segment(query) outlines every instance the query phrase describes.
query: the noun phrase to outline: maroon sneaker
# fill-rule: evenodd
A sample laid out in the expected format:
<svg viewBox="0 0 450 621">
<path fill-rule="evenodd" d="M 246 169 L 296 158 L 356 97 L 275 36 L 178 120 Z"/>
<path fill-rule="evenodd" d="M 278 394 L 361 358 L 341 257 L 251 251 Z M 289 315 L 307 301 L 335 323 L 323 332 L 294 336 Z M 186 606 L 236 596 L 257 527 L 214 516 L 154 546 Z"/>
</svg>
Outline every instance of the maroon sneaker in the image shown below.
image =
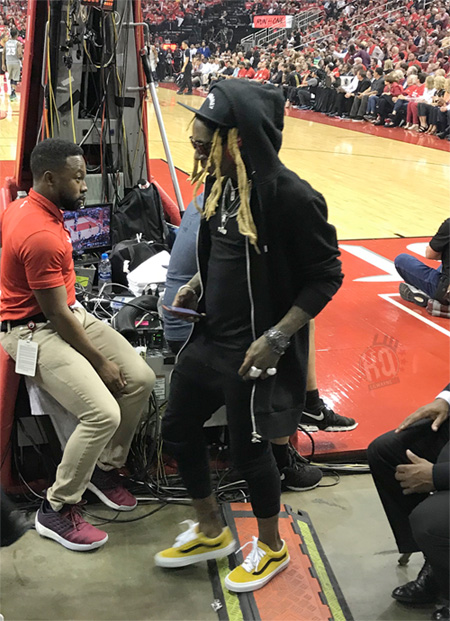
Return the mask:
<svg viewBox="0 0 450 621">
<path fill-rule="evenodd" d="M 138 504 L 136 498 L 123 486 L 122 479 L 116 470 L 108 471 L 104 471 L 96 466 L 87 488 L 92 492 L 107 506 L 118 511 L 132 511 Z"/>
<path fill-rule="evenodd" d="M 83 519 L 81 512 L 80 507 L 76 505 L 65 505 L 61 511 L 54 511 L 48 501 L 44 500 L 35 517 L 35 527 L 37 532 L 42 536 L 52 539 L 67 548 L 74 551 L 88 551 L 99 547 L 105 544 L 108 539 L 107 533 L 98 529 Z"/>
</svg>

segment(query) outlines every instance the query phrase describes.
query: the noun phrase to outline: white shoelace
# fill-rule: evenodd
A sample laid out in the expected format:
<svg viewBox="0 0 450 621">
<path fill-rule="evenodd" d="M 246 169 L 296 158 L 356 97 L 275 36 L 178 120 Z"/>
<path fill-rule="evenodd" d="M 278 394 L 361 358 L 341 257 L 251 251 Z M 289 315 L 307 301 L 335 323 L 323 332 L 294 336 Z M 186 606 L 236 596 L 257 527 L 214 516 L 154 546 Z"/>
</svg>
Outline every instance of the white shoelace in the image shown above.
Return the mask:
<svg viewBox="0 0 450 621">
<path fill-rule="evenodd" d="M 238 550 L 238 552 L 244 550 L 247 546 L 252 545 L 251 551 L 242 563 L 242 567 L 249 573 L 250 573 L 258 567 L 260 561 L 266 554 L 266 552 L 258 546 L 258 537 L 253 536 L 251 541 L 247 543 Z"/>
<path fill-rule="evenodd" d="M 181 525 L 186 524 L 188 528 L 176 537 L 175 542 L 173 545 L 174 548 L 177 548 L 193 540 L 198 536 L 197 529 L 198 523 L 191 520 L 186 520 L 180 523 Z"/>
</svg>

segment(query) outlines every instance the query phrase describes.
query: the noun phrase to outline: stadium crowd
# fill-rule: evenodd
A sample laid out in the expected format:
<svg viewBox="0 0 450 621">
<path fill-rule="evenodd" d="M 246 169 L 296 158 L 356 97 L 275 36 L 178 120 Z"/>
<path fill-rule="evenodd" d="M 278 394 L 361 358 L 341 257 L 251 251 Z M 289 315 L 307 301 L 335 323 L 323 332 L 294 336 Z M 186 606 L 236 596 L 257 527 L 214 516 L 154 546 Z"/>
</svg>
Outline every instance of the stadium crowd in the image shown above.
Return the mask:
<svg viewBox="0 0 450 621">
<path fill-rule="evenodd" d="M 26 0 L 0 0 L 0 39 L 2 39 L 11 26 L 15 26 L 19 33 L 20 37 L 24 38 L 25 36 L 27 5 L 28 4 Z"/>
<path fill-rule="evenodd" d="M 330 116 L 423 132 L 445 138 L 450 134 L 450 92 L 449 69 L 450 31 L 449 0 L 438 0 L 428 3 L 409 1 L 366 0 L 350 2 L 342 0 L 327 0 L 322 6 L 321 17 L 302 32 L 293 32 L 285 39 L 280 38 L 266 46 L 245 51 L 239 44 L 234 51 L 227 46 L 190 44 L 193 86 L 207 90 L 215 81 L 234 77 L 269 82 L 283 89 L 287 107 L 313 110 Z M 284 6 L 276 2 L 264 3 L 278 12 Z M 163 60 L 162 42 L 155 43 Z M 164 73 L 158 72 L 160 79 L 164 79 Z"/>
</svg>

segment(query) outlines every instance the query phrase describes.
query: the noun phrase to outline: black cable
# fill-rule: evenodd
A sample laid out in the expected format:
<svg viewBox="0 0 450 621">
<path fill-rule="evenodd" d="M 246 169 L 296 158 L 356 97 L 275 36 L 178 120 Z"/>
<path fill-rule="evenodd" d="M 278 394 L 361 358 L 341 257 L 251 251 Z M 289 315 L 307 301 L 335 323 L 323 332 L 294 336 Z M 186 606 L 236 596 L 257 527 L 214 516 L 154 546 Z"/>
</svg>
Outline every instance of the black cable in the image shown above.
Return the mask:
<svg viewBox="0 0 450 621">
<path fill-rule="evenodd" d="M 311 443 L 311 454 L 307 457 L 309 458 L 305 458 L 308 462 L 312 460 L 315 454 L 315 442 L 313 438 L 312 434 L 305 429 L 299 423 L 298 427 L 298 430 L 305 434 L 309 439 Z"/>
<path fill-rule="evenodd" d="M 9 454 L 11 450 L 12 444 L 12 432 L 11 434 L 4 452 L 0 466 L 0 470 L 2 469 Z"/>
<path fill-rule="evenodd" d="M 310 459 L 303 457 L 297 450 L 293 444 L 289 441 L 289 450 L 293 456 L 295 462 L 303 464 L 313 465 L 320 468 L 320 464 L 311 464 Z M 334 482 L 329 484 L 319 484 L 318 487 L 332 487 L 340 483 L 341 478 L 338 472 L 334 470 L 330 469 L 322 470 L 323 476 L 328 476 L 336 478 Z M 309 436 L 311 435 L 303 429 L 303 431 Z M 312 443 L 314 441 L 311 436 Z"/>
<path fill-rule="evenodd" d="M 97 296 L 99 295 L 88 291 L 84 290 L 82 292 L 84 296 L 91 296 L 92 300 L 87 300 L 88 301 L 93 301 L 93 300 L 97 301 L 100 299 L 99 304 L 107 302 L 114 302 L 114 297 L 107 298 L 108 294 L 103 293 L 102 296 L 106 297 L 101 299 Z M 149 311 L 148 309 L 136 304 L 132 302 L 121 302 L 122 306 L 130 306 L 147 313 L 151 315 L 155 318 L 159 318 L 159 314 L 155 311 Z"/>
<path fill-rule="evenodd" d="M 322 488 L 326 488 L 335 486 L 339 484 L 341 479 L 341 478 L 338 472 L 332 471 L 328 471 L 324 472 L 322 471 L 324 476 L 335 477 L 335 481 L 332 483 L 328 484 L 324 484 L 320 483 L 317 487 Z"/>
<path fill-rule="evenodd" d="M 116 511 L 116 515 L 112 518 L 108 519 L 94 514 L 87 509 L 83 508 L 83 512 L 90 517 L 100 520 L 100 522 L 91 525 L 98 526 L 113 522 L 118 523 L 130 523 L 142 520 L 153 515 L 167 506 L 168 503 L 165 503 L 160 506 L 144 515 L 135 518 L 127 519 L 117 519 L 121 511 Z"/>
</svg>

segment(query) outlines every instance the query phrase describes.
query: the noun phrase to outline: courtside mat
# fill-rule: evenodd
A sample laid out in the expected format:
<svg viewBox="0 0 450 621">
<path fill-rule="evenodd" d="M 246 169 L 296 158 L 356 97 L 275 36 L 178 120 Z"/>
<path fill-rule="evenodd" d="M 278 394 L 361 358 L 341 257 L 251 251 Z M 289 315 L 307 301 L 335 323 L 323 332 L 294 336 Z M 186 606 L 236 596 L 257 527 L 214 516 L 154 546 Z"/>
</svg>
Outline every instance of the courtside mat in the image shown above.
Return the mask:
<svg viewBox="0 0 450 621">
<path fill-rule="evenodd" d="M 236 594 L 229 592 L 224 586 L 224 579 L 228 572 L 244 560 L 243 552 L 238 552 L 228 558 L 207 562 L 215 599 L 214 606 L 220 621 L 354 621 L 351 613 L 320 543 L 309 516 L 303 512 L 294 512 L 289 505 L 285 505 L 280 514 L 280 535 L 287 542 L 291 559 L 289 566 L 262 589 L 250 593 Z M 257 532 L 257 523 L 249 504 L 237 503 L 223 505 L 224 516 L 240 547 L 248 542 Z"/>
</svg>

